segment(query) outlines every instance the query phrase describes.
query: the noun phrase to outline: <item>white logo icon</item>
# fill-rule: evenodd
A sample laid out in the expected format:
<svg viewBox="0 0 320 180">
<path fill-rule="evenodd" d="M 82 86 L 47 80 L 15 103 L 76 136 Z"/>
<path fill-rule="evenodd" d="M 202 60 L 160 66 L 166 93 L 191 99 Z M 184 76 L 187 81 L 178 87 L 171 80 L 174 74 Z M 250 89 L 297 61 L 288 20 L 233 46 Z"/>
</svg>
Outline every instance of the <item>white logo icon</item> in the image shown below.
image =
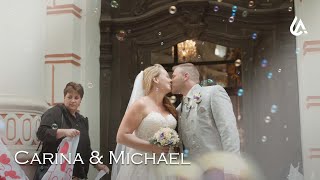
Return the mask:
<svg viewBox="0 0 320 180">
<path fill-rule="evenodd" d="M 296 36 L 300 36 L 303 33 L 308 34 L 308 33 L 301 19 L 299 21 L 294 30 L 294 26 L 296 23 L 298 18 L 297 17 L 296 15 L 290 27 L 290 33 L 291 31 L 292 35 Z M 299 30 L 301 26 L 302 30 L 302 31 Z"/>
</svg>

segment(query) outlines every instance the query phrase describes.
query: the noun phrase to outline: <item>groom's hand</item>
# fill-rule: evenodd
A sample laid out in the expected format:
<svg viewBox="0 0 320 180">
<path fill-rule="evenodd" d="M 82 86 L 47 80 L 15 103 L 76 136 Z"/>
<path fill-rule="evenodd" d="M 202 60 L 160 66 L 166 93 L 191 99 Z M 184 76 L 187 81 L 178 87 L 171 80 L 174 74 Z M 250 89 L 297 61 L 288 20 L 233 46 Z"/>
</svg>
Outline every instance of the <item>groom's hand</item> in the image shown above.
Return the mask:
<svg viewBox="0 0 320 180">
<path fill-rule="evenodd" d="M 109 169 L 106 165 L 102 164 L 98 164 L 94 167 L 99 171 L 104 170 L 105 172 L 109 174 L 110 170 Z"/>
<path fill-rule="evenodd" d="M 180 147 L 174 147 L 174 152 L 176 153 L 180 153 Z"/>
</svg>

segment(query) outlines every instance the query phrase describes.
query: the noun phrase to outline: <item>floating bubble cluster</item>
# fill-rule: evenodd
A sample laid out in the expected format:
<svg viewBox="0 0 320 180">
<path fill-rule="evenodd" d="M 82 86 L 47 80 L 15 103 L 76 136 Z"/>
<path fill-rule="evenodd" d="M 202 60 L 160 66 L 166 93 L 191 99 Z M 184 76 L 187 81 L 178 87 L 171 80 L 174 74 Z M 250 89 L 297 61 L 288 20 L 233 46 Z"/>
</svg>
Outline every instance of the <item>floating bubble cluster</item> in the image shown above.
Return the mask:
<svg viewBox="0 0 320 180">
<path fill-rule="evenodd" d="M 241 87 L 240 89 L 238 89 L 237 95 L 239 96 L 243 96 L 244 91 Z"/>
<path fill-rule="evenodd" d="M 248 3 L 249 8 L 253 8 L 255 5 L 254 1 L 250 0 L 252 1 L 249 1 L 249 5 Z"/>
<path fill-rule="evenodd" d="M 268 79 L 272 79 L 273 73 L 272 72 L 268 72 L 266 76 L 267 76 Z"/>
<path fill-rule="evenodd" d="M 252 37 L 253 40 L 257 39 L 257 33 L 253 33 L 251 37 Z"/>
<path fill-rule="evenodd" d="M 114 0 L 112 0 L 110 4 L 112 8 L 118 8 L 119 6 L 118 2 Z"/>
<path fill-rule="evenodd" d="M 229 19 L 230 24 L 231 23 L 234 22 L 235 18 L 234 20 L 234 16 L 231 16 Z"/>
<path fill-rule="evenodd" d="M 271 122 L 271 117 L 270 116 L 266 116 L 265 119 L 265 123 L 267 123 L 267 124 Z"/>
<path fill-rule="evenodd" d="M 239 59 L 238 58 L 235 62 L 235 66 L 238 67 L 241 65 L 241 60 Z"/>
<path fill-rule="evenodd" d="M 278 106 L 274 104 L 274 105 L 271 106 L 271 113 L 276 113 L 278 110 Z"/>
<path fill-rule="evenodd" d="M 126 31 L 122 30 L 121 30 L 116 34 L 116 38 L 120 41 L 124 41 L 125 40 L 127 35 Z"/>
<path fill-rule="evenodd" d="M 214 8 L 214 12 L 218 12 L 219 10 L 219 6 L 215 5 Z"/>
<path fill-rule="evenodd" d="M 177 11 L 177 10 L 176 6 L 171 6 L 169 9 L 169 13 L 171 14 L 175 14 Z"/>
<path fill-rule="evenodd" d="M 265 68 L 266 66 L 267 68 L 268 63 L 267 59 L 262 59 L 261 62 L 261 67 Z"/>
<path fill-rule="evenodd" d="M 246 10 L 242 12 L 242 17 L 247 17 L 248 16 L 248 12 Z"/>
</svg>

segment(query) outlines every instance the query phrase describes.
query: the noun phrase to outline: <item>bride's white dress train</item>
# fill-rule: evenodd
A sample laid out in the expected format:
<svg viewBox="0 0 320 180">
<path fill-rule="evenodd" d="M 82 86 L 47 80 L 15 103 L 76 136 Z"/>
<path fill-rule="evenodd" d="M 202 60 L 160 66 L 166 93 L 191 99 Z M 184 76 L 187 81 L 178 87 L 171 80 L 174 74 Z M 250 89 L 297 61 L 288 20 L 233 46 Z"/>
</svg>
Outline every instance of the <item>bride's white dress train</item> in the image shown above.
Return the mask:
<svg viewBox="0 0 320 180">
<path fill-rule="evenodd" d="M 148 164 L 144 164 L 145 156 L 146 154 L 148 158 L 152 158 L 152 152 L 144 152 L 136 149 L 128 148 L 126 152 L 131 155 L 135 153 L 140 153 L 144 156 L 134 156 L 134 162 L 144 162 L 141 164 L 133 164 L 130 159 L 129 164 L 122 165 L 118 173 L 117 180 L 161 180 L 176 179 L 172 177 L 167 177 L 163 174 L 157 173 L 157 169 L 158 165 L 157 164 L 153 164 L 152 160 L 147 160 Z M 143 119 L 139 127 L 135 130 L 135 135 L 140 138 L 148 141 L 161 127 L 169 127 L 175 130 L 177 123 L 176 119 L 170 114 L 165 117 L 161 114 L 157 112 L 151 112 Z"/>
</svg>

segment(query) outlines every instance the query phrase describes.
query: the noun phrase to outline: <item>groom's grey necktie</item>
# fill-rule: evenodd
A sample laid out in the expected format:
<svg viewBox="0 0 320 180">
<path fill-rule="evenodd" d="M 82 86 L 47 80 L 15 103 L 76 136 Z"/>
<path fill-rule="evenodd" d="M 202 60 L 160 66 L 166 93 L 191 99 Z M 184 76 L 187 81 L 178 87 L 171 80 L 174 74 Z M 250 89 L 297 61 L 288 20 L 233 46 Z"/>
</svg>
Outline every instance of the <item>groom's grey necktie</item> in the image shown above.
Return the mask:
<svg viewBox="0 0 320 180">
<path fill-rule="evenodd" d="M 189 99 L 191 99 L 186 96 L 183 97 L 183 102 L 184 104 L 188 104 L 189 103 Z"/>
<path fill-rule="evenodd" d="M 182 112 L 187 110 L 190 99 L 189 97 L 185 96 L 183 98 L 183 107 L 182 105 L 183 109 L 182 107 Z"/>
</svg>

